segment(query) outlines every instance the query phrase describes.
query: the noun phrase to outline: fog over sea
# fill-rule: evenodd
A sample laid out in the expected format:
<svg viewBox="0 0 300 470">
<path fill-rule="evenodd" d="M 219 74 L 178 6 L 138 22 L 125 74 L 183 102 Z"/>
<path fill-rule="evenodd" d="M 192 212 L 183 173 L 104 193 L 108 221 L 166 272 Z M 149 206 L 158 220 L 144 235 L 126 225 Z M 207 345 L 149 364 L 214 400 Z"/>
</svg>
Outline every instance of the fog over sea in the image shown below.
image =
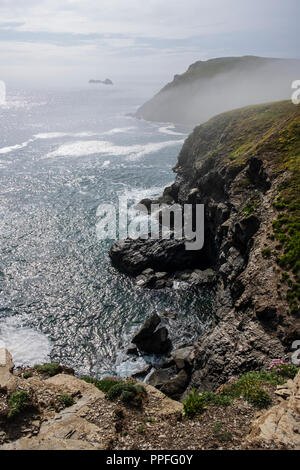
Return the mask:
<svg viewBox="0 0 300 470">
<path fill-rule="evenodd" d="M 120 273 L 111 265 L 108 252 L 113 240 L 98 240 L 96 236 L 97 208 L 102 203 L 118 203 L 118 197 L 126 195 L 130 203 L 139 202 L 142 198 L 160 195 L 165 187 L 174 181 L 175 175 L 172 171 L 187 131 L 169 124 L 150 123 L 127 116 L 153 94 L 153 90 L 132 86 L 91 86 L 80 90 L 36 92 L 7 90 L 6 102 L 0 104 L 0 345 L 11 350 L 16 365 L 29 365 L 49 361 L 56 361 L 75 368 L 77 373 L 98 376 L 109 374 L 127 374 L 136 370 L 137 363 L 126 360 L 119 350 L 129 342 L 133 333 L 149 314 L 167 309 L 178 313 L 177 319 L 170 322 L 171 336 L 175 344 L 191 341 L 209 325 L 210 293 L 187 290 L 182 282 L 167 290 L 144 290 L 135 286 L 134 280 Z"/>
</svg>

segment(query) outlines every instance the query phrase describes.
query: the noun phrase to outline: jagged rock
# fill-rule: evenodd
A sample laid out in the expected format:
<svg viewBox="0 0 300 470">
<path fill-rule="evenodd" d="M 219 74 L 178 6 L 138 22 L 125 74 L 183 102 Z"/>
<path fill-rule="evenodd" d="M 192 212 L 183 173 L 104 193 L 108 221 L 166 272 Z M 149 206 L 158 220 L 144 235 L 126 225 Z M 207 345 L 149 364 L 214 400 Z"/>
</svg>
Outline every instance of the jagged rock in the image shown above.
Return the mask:
<svg viewBox="0 0 300 470">
<path fill-rule="evenodd" d="M 283 395 L 285 399 L 279 404 L 270 408 L 267 412 L 262 413 L 261 416 L 252 423 L 251 430 L 247 440 L 249 444 L 269 447 L 280 446 L 285 446 L 289 449 L 300 450 L 300 371 L 294 380 L 289 380 L 285 386 L 286 393 Z M 283 390 L 281 386 L 278 390 Z"/>
<path fill-rule="evenodd" d="M 260 220 L 254 215 L 252 215 L 246 218 L 245 218 L 236 224 L 234 228 L 233 235 L 233 239 L 237 246 L 243 250 L 245 250 L 249 241 L 257 231 L 260 225 Z"/>
<path fill-rule="evenodd" d="M 163 393 L 172 398 L 175 399 L 179 398 L 185 390 L 189 382 L 189 376 L 187 372 L 183 369 L 174 377 L 167 382 L 162 385 L 160 389 Z"/>
<path fill-rule="evenodd" d="M 140 343 L 145 339 L 151 337 L 154 332 L 156 328 L 160 323 L 161 321 L 160 317 L 156 314 L 153 314 L 147 319 L 139 330 L 134 336 L 131 343 L 136 344 Z"/>
<path fill-rule="evenodd" d="M 16 386 L 16 379 L 12 374 L 13 368 L 14 370 L 14 365 L 11 354 L 10 354 L 8 350 L 4 348 L 0 348 L 0 389 L 5 389 L 10 393 L 11 393 L 15 390 Z"/>
<path fill-rule="evenodd" d="M 247 171 L 247 175 L 253 184 L 258 188 L 264 190 L 262 191 L 266 191 L 270 189 L 271 185 L 269 178 L 264 169 L 263 163 L 260 159 L 253 157 L 252 157 L 249 162 L 249 166 Z"/>
<path fill-rule="evenodd" d="M 202 286 L 206 285 L 215 284 L 217 277 L 216 272 L 212 269 L 206 269 L 208 270 L 200 271 L 202 270 L 197 270 L 193 271 L 187 279 L 193 284 L 198 286 Z"/>
<path fill-rule="evenodd" d="M 159 354 L 165 354 L 170 350 L 172 345 L 171 341 L 168 337 L 168 331 L 166 327 L 162 327 L 155 331 L 150 338 L 144 339 L 142 343 L 137 343 L 137 344 L 141 350 L 148 353 Z"/>
<path fill-rule="evenodd" d="M 141 239 L 133 240 L 128 239 L 114 243 L 110 250 L 110 256 L 115 266 L 127 273 L 135 276 L 142 273 L 145 269 L 150 268 L 157 271 L 175 271 L 179 269 L 183 266 L 188 267 L 199 266 L 207 264 L 205 253 L 201 251 L 187 251 L 185 245 L 185 240 L 177 240 L 173 239 L 167 240 L 154 240 L 150 239 L 146 240 Z"/>
<path fill-rule="evenodd" d="M 192 366 L 194 359 L 195 355 L 194 352 L 194 348 L 195 347 L 191 346 L 190 347 L 180 348 L 182 349 L 177 349 L 172 353 L 172 357 L 175 362 L 178 369 L 182 369 L 186 367 L 190 368 Z"/>
<path fill-rule="evenodd" d="M 159 389 L 165 384 L 169 382 L 172 377 L 176 374 L 176 371 L 174 367 L 170 367 L 168 368 L 155 370 L 148 378 L 146 382 L 153 386 Z"/>
<path fill-rule="evenodd" d="M 127 347 L 126 352 L 126 354 L 131 355 L 138 355 L 138 350 L 136 346 L 137 345 L 131 344 Z"/>
<path fill-rule="evenodd" d="M 132 338 L 132 343 L 136 344 L 139 349 L 144 352 L 152 354 L 164 354 L 171 349 L 171 342 L 168 336 L 168 331 L 166 327 L 162 327 L 158 329 L 156 329 L 161 321 L 160 317 L 156 313 L 147 319 L 141 328 L 136 335 Z"/>
<path fill-rule="evenodd" d="M 44 396 L 49 396 L 49 404 L 44 403 L 40 410 L 41 415 L 39 419 L 33 420 L 30 427 L 23 428 L 23 433 L 32 433 L 28 436 L 17 438 L 0 446 L 0 450 L 110 450 L 112 441 L 116 438 L 115 429 L 112 423 L 113 412 L 116 405 L 107 401 L 104 394 L 93 385 L 70 375 L 60 374 L 47 379 L 32 377 L 26 380 L 16 376 L 19 388 L 28 390 L 37 397 Z M 182 412 L 182 404 L 171 399 L 150 385 L 144 384 L 148 395 L 151 399 L 151 404 L 146 400 L 144 406 L 145 416 L 169 417 L 174 413 Z M 71 395 L 76 398 L 75 404 L 58 412 L 54 411 L 52 397 L 61 395 L 62 393 Z"/>
</svg>

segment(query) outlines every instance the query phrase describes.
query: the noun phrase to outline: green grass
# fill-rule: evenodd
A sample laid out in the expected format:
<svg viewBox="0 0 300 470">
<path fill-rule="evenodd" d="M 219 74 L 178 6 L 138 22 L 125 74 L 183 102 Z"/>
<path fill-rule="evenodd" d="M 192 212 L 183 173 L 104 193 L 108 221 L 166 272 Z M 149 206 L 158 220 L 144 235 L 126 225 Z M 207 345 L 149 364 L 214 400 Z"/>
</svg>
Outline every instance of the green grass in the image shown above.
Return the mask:
<svg viewBox="0 0 300 470">
<path fill-rule="evenodd" d="M 243 207 L 242 214 L 246 217 L 247 217 L 251 215 L 255 212 L 257 203 L 257 201 L 251 200 L 249 200 L 244 208 Z"/>
<path fill-rule="evenodd" d="M 42 365 L 36 365 L 34 366 L 35 370 L 41 373 L 46 374 L 50 376 L 53 376 L 59 374 L 62 370 L 62 369 L 59 363 L 53 362 L 55 363 L 46 363 Z"/>
<path fill-rule="evenodd" d="M 88 383 L 92 384 L 100 390 L 105 393 L 109 392 L 110 389 L 117 384 L 120 384 L 125 382 L 112 378 L 97 379 L 89 376 L 84 376 L 80 378 Z"/>
<path fill-rule="evenodd" d="M 269 259 L 270 258 L 272 253 L 270 248 L 266 248 L 262 249 L 262 255 L 265 259 Z"/>
<path fill-rule="evenodd" d="M 248 372 L 240 376 L 236 381 L 229 385 L 223 390 L 222 394 L 234 398 L 243 397 L 247 401 L 254 406 L 258 408 L 267 408 L 271 403 L 271 398 L 267 392 L 262 387 L 263 384 L 281 385 L 284 384 L 286 379 L 280 376 L 274 371 L 263 371 L 254 371 Z"/>
<path fill-rule="evenodd" d="M 59 396 L 59 398 L 62 403 L 65 407 L 69 407 L 73 405 L 74 405 L 75 401 L 74 401 L 73 397 L 67 394 L 63 394 Z"/>
<path fill-rule="evenodd" d="M 23 374 L 23 378 L 26 379 L 30 378 L 31 376 L 32 378 L 32 373 L 28 372 L 24 372 Z"/>
<path fill-rule="evenodd" d="M 230 396 L 221 394 L 217 394 L 212 392 L 200 392 L 200 394 L 205 404 L 210 404 L 218 406 L 223 406 L 225 407 L 231 405 L 233 400 Z"/>
</svg>

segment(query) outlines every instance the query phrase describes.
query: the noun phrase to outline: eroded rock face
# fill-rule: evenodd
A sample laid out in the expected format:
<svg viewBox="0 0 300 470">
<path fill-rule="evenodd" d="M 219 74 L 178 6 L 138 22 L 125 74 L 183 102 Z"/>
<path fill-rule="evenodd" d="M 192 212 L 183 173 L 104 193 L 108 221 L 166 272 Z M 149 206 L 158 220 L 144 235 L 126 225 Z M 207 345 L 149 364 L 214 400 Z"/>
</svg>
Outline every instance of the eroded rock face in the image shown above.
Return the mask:
<svg viewBox="0 0 300 470">
<path fill-rule="evenodd" d="M 0 348 L 0 389 L 4 389 L 11 393 L 15 390 L 16 384 L 16 380 L 12 373 L 14 367 L 14 363 L 13 362 L 12 357 L 8 350 L 4 348 Z"/>
<path fill-rule="evenodd" d="M 282 397 L 281 403 L 271 408 L 252 423 L 251 431 L 248 437 L 247 442 L 253 446 L 262 447 L 273 448 L 277 446 L 284 446 L 289 449 L 300 450 L 300 371 L 294 380 L 290 380 L 284 385 L 277 388 L 277 394 Z"/>
</svg>

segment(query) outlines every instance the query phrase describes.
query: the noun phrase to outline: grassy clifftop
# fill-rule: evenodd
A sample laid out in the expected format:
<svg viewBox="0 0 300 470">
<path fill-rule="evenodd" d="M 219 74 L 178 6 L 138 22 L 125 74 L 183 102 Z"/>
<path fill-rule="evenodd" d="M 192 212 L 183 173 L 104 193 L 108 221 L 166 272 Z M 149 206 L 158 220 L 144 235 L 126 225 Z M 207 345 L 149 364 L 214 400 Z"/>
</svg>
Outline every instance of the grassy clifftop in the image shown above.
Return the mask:
<svg viewBox="0 0 300 470">
<path fill-rule="evenodd" d="M 299 165 L 300 145 L 300 107 L 294 105 L 287 101 L 251 106 L 221 114 L 196 128 L 186 141 L 179 157 L 179 165 L 187 155 L 191 155 L 191 150 L 196 161 L 204 159 L 211 155 L 222 154 L 228 161 L 235 165 L 243 164 L 251 155 L 260 154 L 266 157 L 271 151 L 274 164 L 276 163 L 282 168 L 288 168 L 296 170 Z"/>
</svg>

